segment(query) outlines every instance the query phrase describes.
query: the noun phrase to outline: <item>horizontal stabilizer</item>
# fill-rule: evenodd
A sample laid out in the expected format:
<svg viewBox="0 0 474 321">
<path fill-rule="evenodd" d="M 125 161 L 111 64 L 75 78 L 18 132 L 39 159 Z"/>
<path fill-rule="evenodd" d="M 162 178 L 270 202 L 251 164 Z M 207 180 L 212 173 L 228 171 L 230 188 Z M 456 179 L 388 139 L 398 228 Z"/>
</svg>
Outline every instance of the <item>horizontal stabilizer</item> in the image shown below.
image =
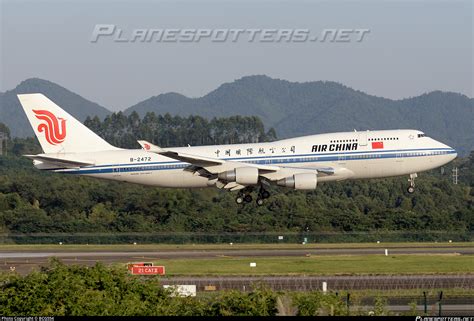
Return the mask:
<svg viewBox="0 0 474 321">
<path fill-rule="evenodd" d="M 71 168 L 75 168 L 89 166 L 96 165 L 92 162 L 82 161 L 59 158 L 41 155 L 22 155 L 24 156 L 31 159 L 35 160 L 62 167 Z"/>
</svg>

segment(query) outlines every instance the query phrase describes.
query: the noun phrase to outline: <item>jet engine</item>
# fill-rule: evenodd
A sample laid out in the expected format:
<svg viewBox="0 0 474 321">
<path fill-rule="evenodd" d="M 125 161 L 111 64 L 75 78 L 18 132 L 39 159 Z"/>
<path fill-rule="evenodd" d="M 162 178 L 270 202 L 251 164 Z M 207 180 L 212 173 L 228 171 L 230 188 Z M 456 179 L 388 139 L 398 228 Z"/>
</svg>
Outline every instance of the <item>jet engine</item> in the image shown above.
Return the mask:
<svg viewBox="0 0 474 321">
<path fill-rule="evenodd" d="M 258 179 L 259 173 L 258 168 L 250 167 L 240 167 L 233 170 L 223 172 L 218 174 L 218 178 L 225 181 L 230 182 L 235 182 L 242 185 L 255 185 L 258 183 Z"/>
<path fill-rule="evenodd" d="M 317 174 L 307 173 L 303 173 L 299 174 L 295 174 L 292 176 L 281 179 L 277 181 L 277 185 L 280 186 L 292 188 L 296 190 L 312 190 L 316 189 L 317 183 Z"/>
</svg>

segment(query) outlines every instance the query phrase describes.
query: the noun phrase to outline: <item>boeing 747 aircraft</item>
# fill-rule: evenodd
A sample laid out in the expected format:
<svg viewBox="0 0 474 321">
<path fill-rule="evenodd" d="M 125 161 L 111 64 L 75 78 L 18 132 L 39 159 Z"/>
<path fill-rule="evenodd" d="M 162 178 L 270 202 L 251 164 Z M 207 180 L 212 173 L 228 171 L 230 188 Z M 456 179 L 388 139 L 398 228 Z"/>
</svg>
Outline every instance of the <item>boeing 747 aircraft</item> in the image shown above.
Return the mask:
<svg viewBox="0 0 474 321">
<path fill-rule="evenodd" d="M 439 167 L 453 160 L 458 155 L 454 149 L 427 136 L 421 131 L 408 129 L 341 132 L 313 135 L 263 143 L 161 148 L 146 141 L 138 140 L 143 149 L 123 149 L 112 146 L 41 93 L 17 95 L 45 153 L 35 155 L 25 155 L 33 160 L 34 166 L 39 169 L 67 174 L 81 175 L 162 187 L 183 188 L 215 187 L 238 192 L 236 199 L 237 204 L 252 202 L 252 190 L 258 189 L 256 203 L 260 206 L 270 195 L 266 188 L 272 184 L 297 190 L 315 190 L 318 182 L 340 181 L 350 179 L 376 178 L 409 175 L 408 193 L 414 193 L 416 173 Z"/>
</svg>

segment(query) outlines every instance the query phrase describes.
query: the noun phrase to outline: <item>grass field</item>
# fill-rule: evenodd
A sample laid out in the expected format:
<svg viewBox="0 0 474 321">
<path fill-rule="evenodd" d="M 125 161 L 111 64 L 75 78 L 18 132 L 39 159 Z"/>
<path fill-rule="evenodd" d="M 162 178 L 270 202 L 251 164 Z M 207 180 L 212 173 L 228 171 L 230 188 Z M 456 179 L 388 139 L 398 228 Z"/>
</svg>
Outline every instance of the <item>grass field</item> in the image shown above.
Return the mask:
<svg viewBox="0 0 474 321">
<path fill-rule="evenodd" d="M 152 251 L 197 250 L 237 250 L 252 249 L 256 250 L 289 249 L 310 249 L 357 248 L 378 248 L 382 249 L 389 248 L 415 248 L 419 247 L 428 248 L 449 248 L 474 247 L 474 242 L 454 242 L 450 243 L 446 242 L 406 242 L 388 243 L 383 242 L 379 243 L 327 243 L 301 244 L 282 243 L 268 244 L 215 244 L 139 244 L 135 245 L 131 244 L 106 244 L 102 245 L 94 244 L 89 245 L 83 244 L 29 244 L 25 245 L 21 244 L 0 244 L 0 251 L 53 251 L 58 252 L 63 251 L 67 252 L 76 251 Z"/>
<path fill-rule="evenodd" d="M 164 265 L 168 276 L 231 275 L 373 275 L 396 274 L 441 274 L 474 273 L 474 257 L 449 254 L 444 255 L 438 254 L 436 255 L 398 255 L 394 256 L 372 255 L 349 255 L 294 257 L 233 258 L 229 257 L 223 257 L 212 259 L 176 259 L 170 260 L 166 259 L 153 262 L 157 265 Z M 250 262 L 258 263 L 256 267 L 249 267 Z"/>
</svg>

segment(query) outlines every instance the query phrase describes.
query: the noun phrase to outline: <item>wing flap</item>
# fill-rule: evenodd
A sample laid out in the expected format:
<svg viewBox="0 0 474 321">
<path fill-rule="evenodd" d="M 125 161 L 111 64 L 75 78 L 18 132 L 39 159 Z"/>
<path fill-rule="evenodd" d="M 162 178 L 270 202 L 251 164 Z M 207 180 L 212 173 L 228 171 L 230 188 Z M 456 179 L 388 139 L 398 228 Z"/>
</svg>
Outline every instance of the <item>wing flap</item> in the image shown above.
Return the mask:
<svg viewBox="0 0 474 321">
<path fill-rule="evenodd" d="M 312 168 L 304 167 L 283 167 L 289 169 L 296 170 L 300 169 L 305 170 L 310 170 L 317 171 L 317 173 L 322 173 L 327 175 L 331 175 L 335 174 L 336 170 L 335 168 L 331 167 L 310 167 Z"/>
</svg>

